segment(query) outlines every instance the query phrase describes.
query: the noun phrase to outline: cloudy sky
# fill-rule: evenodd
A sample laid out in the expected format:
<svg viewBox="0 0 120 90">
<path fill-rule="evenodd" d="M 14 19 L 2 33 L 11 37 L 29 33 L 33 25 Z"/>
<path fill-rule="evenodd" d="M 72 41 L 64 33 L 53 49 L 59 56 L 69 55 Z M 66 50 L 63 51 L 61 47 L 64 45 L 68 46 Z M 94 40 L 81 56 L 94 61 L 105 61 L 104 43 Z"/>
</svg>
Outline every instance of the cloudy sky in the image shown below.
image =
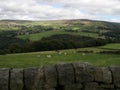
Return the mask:
<svg viewBox="0 0 120 90">
<path fill-rule="evenodd" d="M 0 20 L 5 19 L 10 19 L 27 20 L 46 20 L 71 19 L 89 19 L 102 20 L 109 21 L 120 22 L 120 0 L 0 0 Z"/>
</svg>

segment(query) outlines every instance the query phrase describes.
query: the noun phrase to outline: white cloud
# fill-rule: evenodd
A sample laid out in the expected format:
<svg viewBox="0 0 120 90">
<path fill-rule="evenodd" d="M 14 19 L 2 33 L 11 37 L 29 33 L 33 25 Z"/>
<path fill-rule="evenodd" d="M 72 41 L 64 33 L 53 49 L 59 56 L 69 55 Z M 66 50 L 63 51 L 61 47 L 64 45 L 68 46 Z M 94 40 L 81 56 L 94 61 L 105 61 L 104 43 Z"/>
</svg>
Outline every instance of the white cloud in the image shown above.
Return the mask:
<svg viewBox="0 0 120 90">
<path fill-rule="evenodd" d="M 59 3 L 64 4 L 65 7 L 72 7 L 78 9 L 86 10 L 92 13 L 97 13 L 112 14 L 118 14 L 120 11 L 120 1 L 118 0 L 68 0 L 70 1 L 66 0 L 52 0 L 52 3 Z M 119 11 L 115 13 L 114 11 L 118 10 L 116 11 Z M 47 0 L 48 2 L 51 0 Z"/>
<path fill-rule="evenodd" d="M 45 20 L 62 19 L 95 19 L 102 20 L 115 21 L 120 22 L 120 18 L 117 18 L 118 16 L 120 17 L 120 1 L 118 0 L 68 0 L 70 1 L 66 0 L 0 0 L 0 19 L 18 19 L 35 20 Z M 63 7 L 58 8 L 54 6 L 56 4 L 61 4 Z M 109 17 L 107 18 L 103 18 L 105 14 L 105 16 L 110 15 L 108 16 L 112 15 L 114 18 Z M 117 14 L 117 17 L 116 16 Z"/>
</svg>

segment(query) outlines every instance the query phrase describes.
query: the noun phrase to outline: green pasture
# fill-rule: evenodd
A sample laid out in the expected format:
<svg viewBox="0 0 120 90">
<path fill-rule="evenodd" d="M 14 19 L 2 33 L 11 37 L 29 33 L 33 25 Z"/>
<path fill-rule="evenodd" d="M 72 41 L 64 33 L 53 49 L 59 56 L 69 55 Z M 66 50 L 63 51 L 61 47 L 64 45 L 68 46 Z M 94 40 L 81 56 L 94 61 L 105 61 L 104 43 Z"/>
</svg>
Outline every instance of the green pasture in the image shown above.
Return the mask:
<svg viewBox="0 0 120 90">
<path fill-rule="evenodd" d="M 17 36 L 22 39 L 27 39 L 28 38 L 33 41 L 38 40 L 39 40 L 44 37 L 48 37 L 52 35 L 59 34 L 69 34 L 67 32 L 61 31 L 44 31 L 46 32 L 37 33 L 37 34 L 23 35 Z"/>
<path fill-rule="evenodd" d="M 61 30 L 54 30 L 52 31 L 47 31 L 39 33 L 27 35 L 19 35 L 18 37 L 22 39 L 28 39 L 28 38 L 33 41 L 39 40 L 44 37 L 47 37 L 58 34 L 71 34 L 74 35 L 72 34 L 78 35 L 91 37 L 95 38 L 99 37 L 98 34 L 93 33 L 79 32 L 74 32 L 70 33 L 72 32 L 68 32 Z"/>
<path fill-rule="evenodd" d="M 103 49 L 95 48 L 92 47 L 92 48 L 73 49 L 69 50 L 60 50 L 59 52 L 57 51 L 53 51 L 37 52 L 27 53 L 15 54 L 1 55 L 0 58 L 0 68 L 20 68 L 33 67 L 37 67 L 45 65 L 53 65 L 59 63 L 63 63 L 80 62 L 88 62 L 94 65 L 101 66 L 119 65 L 120 65 L 120 55 L 110 54 L 101 54 L 95 53 L 100 51 Z M 83 51 L 86 50 L 93 50 L 93 53 L 88 53 L 80 52 L 78 51 Z"/>
<path fill-rule="evenodd" d="M 108 44 L 106 45 L 101 47 L 101 48 L 112 49 L 120 49 L 120 43 L 111 43 L 113 44 Z"/>
</svg>

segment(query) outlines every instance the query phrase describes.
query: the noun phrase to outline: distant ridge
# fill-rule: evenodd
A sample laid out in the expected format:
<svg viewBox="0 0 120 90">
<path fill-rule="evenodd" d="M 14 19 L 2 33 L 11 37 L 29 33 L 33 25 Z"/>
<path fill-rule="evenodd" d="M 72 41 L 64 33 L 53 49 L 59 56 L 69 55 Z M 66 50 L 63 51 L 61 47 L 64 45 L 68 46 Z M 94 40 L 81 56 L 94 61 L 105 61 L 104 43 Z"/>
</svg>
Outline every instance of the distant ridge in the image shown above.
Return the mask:
<svg viewBox="0 0 120 90">
<path fill-rule="evenodd" d="M 41 26 L 45 26 L 45 27 L 47 26 L 55 28 L 60 27 L 58 28 L 66 26 L 67 27 L 76 27 L 84 30 L 88 29 L 86 30 L 93 30 L 91 31 L 98 30 L 96 31 L 103 30 L 115 31 L 119 32 L 118 31 L 120 32 L 120 23 L 116 22 L 101 21 L 97 20 L 83 19 L 74 19 L 58 20 L 52 20 L 40 21 L 24 20 L 15 20 L 3 19 L 5 20 L 0 20 L 0 30 L 20 30 L 22 26 L 23 27 L 28 27 Z"/>
<path fill-rule="evenodd" d="M 14 22 L 33 22 L 30 20 L 14 20 L 6 19 L 2 19 L 4 20 L 0 20 L 1 21 Z"/>
<path fill-rule="evenodd" d="M 2 19 L 4 20 L 0 20 L 1 21 L 14 22 L 48 22 L 52 21 L 50 22 L 57 21 L 86 21 L 97 22 L 101 22 L 114 23 L 120 23 L 118 22 L 113 22 L 107 21 L 99 20 L 85 19 L 68 19 L 54 20 L 16 20 L 12 19 L 14 20 L 10 19 Z"/>
</svg>

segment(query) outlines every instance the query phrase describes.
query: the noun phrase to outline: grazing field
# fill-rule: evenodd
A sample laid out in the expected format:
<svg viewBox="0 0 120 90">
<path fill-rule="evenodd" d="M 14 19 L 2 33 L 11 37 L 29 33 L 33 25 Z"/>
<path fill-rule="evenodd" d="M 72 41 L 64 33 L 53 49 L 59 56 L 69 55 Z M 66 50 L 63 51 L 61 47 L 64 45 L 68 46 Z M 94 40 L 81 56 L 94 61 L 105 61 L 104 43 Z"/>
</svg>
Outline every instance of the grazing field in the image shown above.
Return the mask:
<svg viewBox="0 0 120 90">
<path fill-rule="evenodd" d="M 41 38 L 51 36 L 57 34 L 70 34 L 70 33 L 62 31 L 45 31 L 47 32 L 43 32 L 35 34 L 25 35 L 21 35 L 17 37 L 20 37 L 22 39 L 27 39 L 28 38 L 33 41 L 40 40 Z"/>
<path fill-rule="evenodd" d="M 87 36 L 95 38 L 98 38 L 99 37 L 98 34 L 94 33 L 89 33 L 78 31 L 80 32 L 71 32 L 73 33 L 69 32 L 66 32 L 62 30 L 56 30 L 52 31 L 47 31 L 39 33 L 27 35 L 19 35 L 18 37 L 22 39 L 28 39 L 28 38 L 33 41 L 39 40 L 44 37 L 47 37 L 58 34 L 67 34 L 76 35 Z"/>
<path fill-rule="evenodd" d="M 119 65 L 120 65 L 120 55 L 110 54 L 103 54 L 95 53 L 100 51 L 103 49 L 95 48 L 84 48 L 82 49 L 76 49 L 66 50 L 54 51 L 38 52 L 29 53 L 15 54 L 1 55 L 0 58 L 0 68 L 9 68 L 7 67 L 13 68 L 17 68 L 34 67 L 46 65 L 53 65 L 58 63 L 62 63 L 79 62 L 88 62 L 94 64 L 92 65 L 102 66 Z M 88 53 L 80 52 L 81 51 L 85 51 L 83 50 L 88 50 L 88 51 L 92 50 L 93 51 L 92 53 Z"/>
<path fill-rule="evenodd" d="M 108 44 L 104 46 L 100 47 L 102 48 L 111 49 L 120 49 L 120 43 L 115 43 L 111 44 Z"/>
</svg>

